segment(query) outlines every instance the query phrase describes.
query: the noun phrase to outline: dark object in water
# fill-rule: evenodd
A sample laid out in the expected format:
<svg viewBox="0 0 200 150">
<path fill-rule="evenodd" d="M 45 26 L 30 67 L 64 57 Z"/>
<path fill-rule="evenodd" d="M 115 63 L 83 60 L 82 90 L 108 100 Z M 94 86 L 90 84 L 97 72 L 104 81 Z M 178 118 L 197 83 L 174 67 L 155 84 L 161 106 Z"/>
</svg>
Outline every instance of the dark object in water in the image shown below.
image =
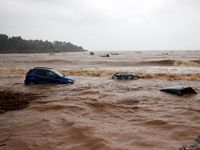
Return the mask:
<svg viewBox="0 0 200 150">
<path fill-rule="evenodd" d="M 90 55 L 94 55 L 94 52 L 90 52 Z"/>
<path fill-rule="evenodd" d="M 197 94 L 195 90 L 191 87 L 176 86 L 172 87 L 168 87 L 161 89 L 160 90 L 160 91 L 174 94 L 182 96 L 182 95 L 187 94 Z"/>
<path fill-rule="evenodd" d="M 199 150 L 200 148 L 200 136 L 198 136 L 196 140 L 195 138 L 195 140 L 192 144 L 188 145 L 184 145 L 178 149 L 181 150 Z"/>
<path fill-rule="evenodd" d="M 66 84 L 72 84 L 76 81 L 75 80 L 57 71 L 52 68 L 42 67 L 36 67 L 34 68 L 29 70 L 26 75 L 24 83 L 27 85 L 29 85 L 31 83 L 41 84 L 48 83 Z"/>
<path fill-rule="evenodd" d="M 2 146 L 6 146 L 6 144 L 0 144 L 0 148 Z"/>
<path fill-rule="evenodd" d="M 108 54 L 101 54 L 100 57 L 110 57 L 110 55 Z"/>
<path fill-rule="evenodd" d="M 112 79 L 116 80 L 120 79 L 129 80 L 137 80 L 141 77 L 127 73 L 115 73 L 114 75 L 113 73 Z"/>
</svg>

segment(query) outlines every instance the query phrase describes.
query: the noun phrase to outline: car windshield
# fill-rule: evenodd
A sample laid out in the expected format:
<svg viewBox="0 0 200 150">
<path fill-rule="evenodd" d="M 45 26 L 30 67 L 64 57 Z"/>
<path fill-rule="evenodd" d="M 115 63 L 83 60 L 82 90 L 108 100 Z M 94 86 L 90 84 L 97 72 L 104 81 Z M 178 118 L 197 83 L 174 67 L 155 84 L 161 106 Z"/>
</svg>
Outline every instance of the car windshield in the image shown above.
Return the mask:
<svg viewBox="0 0 200 150">
<path fill-rule="evenodd" d="M 58 75 L 58 76 L 63 77 L 64 75 L 56 70 L 50 70 L 53 72 Z"/>
</svg>

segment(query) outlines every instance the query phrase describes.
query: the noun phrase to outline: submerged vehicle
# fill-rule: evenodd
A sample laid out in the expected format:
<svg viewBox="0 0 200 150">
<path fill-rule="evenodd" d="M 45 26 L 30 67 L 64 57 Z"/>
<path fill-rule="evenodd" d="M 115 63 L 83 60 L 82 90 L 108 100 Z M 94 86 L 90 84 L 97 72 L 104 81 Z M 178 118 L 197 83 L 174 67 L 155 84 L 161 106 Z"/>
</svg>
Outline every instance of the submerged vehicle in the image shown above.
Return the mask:
<svg viewBox="0 0 200 150">
<path fill-rule="evenodd" d="M 118 80 L 117 79 L 131 80 L 138 80 L 140 77 L 136 75 L 134 75 L 127 73 L 116 73 L 112 75 L 112 79 Z"/>
<path fill-rule="evenodd" d="M 31 69 L 27 72 L 26 77 L 24 81 L 24 83 L 28 85 L 28 84 L 33 83 L 37 84 L 50 83 L 67 84 L 72 84 L 74 83 L 74 79 L 70 78 L 71 77 L 66 76 L 63 74 L 52 68 L 42 67 L 36 67 L 32 69 Z"/>
<path fill-rule="evenodd" d="M 110 57 L 110 55 L 108 54 L 100 54 L 100 57 Z"/>
<path fill-rule="evenodd" d="M 160 90 L 160 91 L 174 94 L 181 96 L 185 94 L 197 94 L 195 90 L 191 87 L 176 86 L 172 87 L 168 87 L 161 89 Z"/>
<path fill-rule="evenodd" d="M 94 52 L 90 52 L 90 55 L 95 55 Z"/>
</svg>

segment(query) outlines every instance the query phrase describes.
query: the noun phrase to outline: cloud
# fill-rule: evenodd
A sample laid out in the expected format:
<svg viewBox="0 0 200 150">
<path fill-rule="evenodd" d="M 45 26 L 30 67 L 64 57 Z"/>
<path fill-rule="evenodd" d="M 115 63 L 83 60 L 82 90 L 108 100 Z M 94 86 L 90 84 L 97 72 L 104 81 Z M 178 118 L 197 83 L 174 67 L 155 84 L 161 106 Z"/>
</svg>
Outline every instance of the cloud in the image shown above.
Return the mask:
<svg viewBox="0 0 200 150">
<path fill-rule="evenodd" d="M 199 28 L 200 22 L 198 18 L 200 17 L 199 0 L 122 0 L 55 0 L 0 0 L 0 32 L 9 34 L 10 35 L 20 35 L 26 38 L 33 38 L 53 40 L 63 40 L 70 41 L 83 46 L 89 49 L 97 50 L 132 49 L 198 49 L 200 46 L 199 42 L 196 40 L 200 38 L 200 32 Z"/>
</svg>

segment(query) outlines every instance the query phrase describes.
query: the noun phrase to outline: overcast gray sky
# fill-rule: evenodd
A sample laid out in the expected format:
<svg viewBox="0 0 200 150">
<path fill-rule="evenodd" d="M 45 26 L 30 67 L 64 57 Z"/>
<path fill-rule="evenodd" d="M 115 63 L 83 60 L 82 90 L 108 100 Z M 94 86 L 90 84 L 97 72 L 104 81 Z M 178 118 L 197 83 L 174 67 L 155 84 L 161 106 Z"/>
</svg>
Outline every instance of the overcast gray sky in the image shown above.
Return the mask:
<svg viewBox="0 0 200 150">
<path fill-rule="evenodd" d="M 75 44 L 80 45 L 89 50 L 142 50 L 179 49 L 200 49 L 200 0 L 0 0 L 0 33 L 8 34 L 10 36 L 21 36 L 26 39 L 38 39 L 54 41 L 55 40 L 69 41 Z"/>
</svg>

